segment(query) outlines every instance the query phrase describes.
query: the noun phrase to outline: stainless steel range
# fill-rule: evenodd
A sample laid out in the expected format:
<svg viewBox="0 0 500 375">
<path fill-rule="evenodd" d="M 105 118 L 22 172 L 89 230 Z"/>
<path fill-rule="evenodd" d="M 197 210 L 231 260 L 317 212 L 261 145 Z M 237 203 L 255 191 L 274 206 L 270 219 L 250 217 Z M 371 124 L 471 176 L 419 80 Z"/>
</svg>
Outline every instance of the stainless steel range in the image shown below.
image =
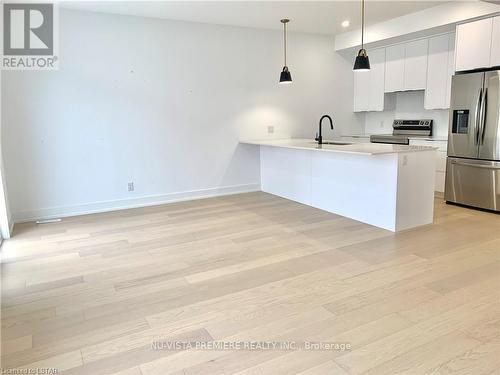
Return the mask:
<svg viewBox="0 0 500 375">
<path fill-rule="evenodd" d="M 386 135 L 370 135 L 370 142 L 375 143 L 397 144 L 408 145 L 410 137 L 427 137 L 432 135 L 433 119 L 411 120 L 404 120 L 398 119 L 393 121 L 393 133 Z"/>
</svg>

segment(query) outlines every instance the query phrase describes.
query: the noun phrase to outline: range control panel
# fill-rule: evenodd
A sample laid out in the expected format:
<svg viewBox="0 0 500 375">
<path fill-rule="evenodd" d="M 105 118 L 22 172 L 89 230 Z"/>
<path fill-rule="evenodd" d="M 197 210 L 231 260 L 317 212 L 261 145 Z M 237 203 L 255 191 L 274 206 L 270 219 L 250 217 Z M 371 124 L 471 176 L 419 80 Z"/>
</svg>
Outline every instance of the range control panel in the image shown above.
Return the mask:
<svg viewBox="0 0 500 375">
<path fill-rule="evenodd" d="M 432 134 L 432 130 L 433 120 L 431 119 L 409 120 L 397 119 L 393 121 L 393 135 L 404 134 L 420 135 L 431 136 Z"/>
<path fill-rule="evenodd" d="M 410 126 L 414 126 L 427 127 L 432 126 L 433 120 L 431 119 L 428 119 L 424 120 L 394 120 L 393 123 L 393 127 Z"/>
</svg>

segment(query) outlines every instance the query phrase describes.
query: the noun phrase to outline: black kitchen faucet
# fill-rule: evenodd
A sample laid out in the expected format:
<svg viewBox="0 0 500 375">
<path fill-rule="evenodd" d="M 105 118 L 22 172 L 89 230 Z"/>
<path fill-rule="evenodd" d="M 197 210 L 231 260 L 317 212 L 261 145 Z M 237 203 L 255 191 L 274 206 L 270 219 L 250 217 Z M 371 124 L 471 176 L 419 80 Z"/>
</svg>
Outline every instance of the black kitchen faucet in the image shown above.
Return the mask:
<svg viewBox="0 0 500 375">
<path fill-rule="evenodd" d="M 320 118 L 319 123 L 319 136 L 317 133 L 317 137 L 314 139 L 319 143 L 317 144 L 321 144 L 323 143 L 322 136 L 322 122 L 326 117 L 329 120 L 331 129 L 333 130 L 333 123 L 332 118 L 328 115 L 324 115 Z"/>
</svg>

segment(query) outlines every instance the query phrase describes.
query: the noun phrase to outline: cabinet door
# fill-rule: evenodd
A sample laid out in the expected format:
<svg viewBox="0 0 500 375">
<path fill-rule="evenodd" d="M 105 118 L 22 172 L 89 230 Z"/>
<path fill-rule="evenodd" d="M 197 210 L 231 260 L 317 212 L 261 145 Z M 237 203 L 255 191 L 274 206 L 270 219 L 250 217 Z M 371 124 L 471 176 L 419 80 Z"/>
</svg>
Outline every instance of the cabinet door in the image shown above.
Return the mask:
<svg viewBox="0 0 500 375">
<path fill-rule="evenodd" d="M 450 35 L 440 35 L 429 39 L 427 74 L 427 80 L 424 105 L 425 109 L 440 109 L 449 107 L 449 97 L 448 90 L 452 90 L 448 86 L 451 81 L 449 78 L 449 54 Z"/>
<path fill-rule="evenodd" d="M 489 67 L 490 65 L 491 38 L 492 34 L 493 18 L 490 18 L 468 23 L 457 26 L 456 62 L 456 71 L 463 71 Z"/>
<path fill-rule="evenodd" d="M 404 90 L 422 90 L 426 88 L 427 76 L 427 65 L 428 43 L 428 39 L 422 39 L 411 42 L 405 44 L 405 56 L 404 79 Z"/>
<path fill-rule="evenodd" d="M 354 79 L 354 112 L 360 112 L 369 110 L 369 95 L 370 75 L 370 71 L 353 71 Z"/>
<path fill-rule="evenodd" d="M 500 66 L 500 16 L 498 16 L 493 18 L 492 35 L 491 53 L 490 62 L 490 66 Z"/>
<path fill-rule="evenodd" d="M 369 95 L 369 111 L 384 111 L 384 101 L 385 69 L 385 49 L 379 49 L 375 50 L 369 51 L 369 55 L 371 68 L 370 72 Z"/>
<path fill-rule="evenodd" d="M 423 146 L 438 147 L 438 151 L 436 152 L 435 167 L 435 191 L 440 192 L 444 192 L 445 175 L 446 155 L 446 141 L 432 141 L 418 140 L 410 139 L 410 145 Z"/>
<path fill-rule="evenodd" d="M 449 35 L 448 69 L 447 78 L 446 101 L 446 108 L 450 108 L 451 96 L 451 88 L 452 78 L 455 72 L 455 33 Z"/>
<path fill-rule="evenodd" d="M 386 48 L 385 80 L 385 92 L 391 92 L 400 91 L 404 90 L 404 73 L 405 47 L 404 43 L 399 45 L 391 46 Z"/>
</svg>

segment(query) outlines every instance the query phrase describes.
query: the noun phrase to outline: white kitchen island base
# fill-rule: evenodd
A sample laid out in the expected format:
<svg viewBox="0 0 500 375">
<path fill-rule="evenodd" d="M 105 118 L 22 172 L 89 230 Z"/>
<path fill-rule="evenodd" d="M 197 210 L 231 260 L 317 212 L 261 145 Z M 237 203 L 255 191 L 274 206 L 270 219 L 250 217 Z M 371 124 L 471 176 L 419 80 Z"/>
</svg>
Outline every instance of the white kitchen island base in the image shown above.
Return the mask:
<svg viewBox="0 0 500 375">
<path fill-rule="evenodd" d="M 378 145 L 345 148 L 341 146 L 316 148 L 299 147 L 296 140 L 291 148 L 278 144 L 244 142 L 260 145 L 261 187 L 263 191 L 392 231 L 398 231 L 433 223 L 434 179 L 435 149 L 427 147 Z"/>
</svg>

